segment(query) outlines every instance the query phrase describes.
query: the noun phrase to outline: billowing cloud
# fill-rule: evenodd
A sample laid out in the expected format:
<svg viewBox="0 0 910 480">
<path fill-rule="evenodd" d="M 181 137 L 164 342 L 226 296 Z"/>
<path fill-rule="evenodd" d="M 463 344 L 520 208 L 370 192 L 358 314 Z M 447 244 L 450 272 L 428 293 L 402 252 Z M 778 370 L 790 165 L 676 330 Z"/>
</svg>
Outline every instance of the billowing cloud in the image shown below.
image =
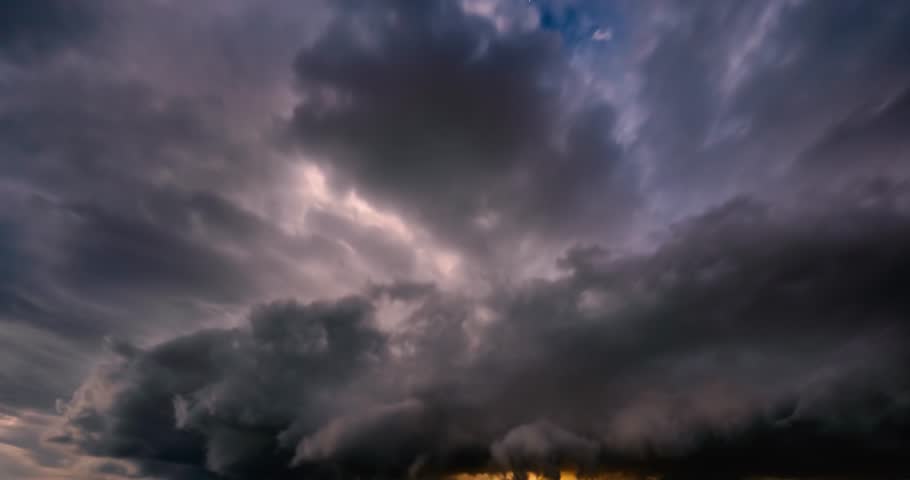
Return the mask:
<svg viewBox="0 0 910 480">
<path fill-rule="evenodd" d="M 378 330 L 370 300 L 360 297 L 307 305 L 280 303 L 255 308 L 244 328 L 199 332 L 144 350 L 135 349 L 98 371 L 65 408 L 65 433 L 54 439 L 97 454 L 136 459 L 155 465 L 173 464 L 249 479 L 264 471 L 287 475 L 418 476 L 481 470 L 557 472 L 564 467 L 590 472 L 631 469 L 645 473 L 688 474 L 723 471 L 729 476 L 827 474 L 892 475 L 900 471 L 907 416 L 907 383 L 898 369 L 907 359 L 907 303 L 899 293 L 910 283 L 910 213 L 905 208 L 841 198 L 838 210 L 774 209 L 743 199 L 683 223 L 658 251 L 640 257 L 611 259 L 604 249 L 566 258 L 566 274 L 474 300 L 506 320 L 485 325 L 479 345 L 466 341 L 477 315 L 455 316 L 458 328 L 441 337 L 412 328 L 406 336 Z M 603 312 L 586 310 L 580 300 L 592 291 L 609 292 L 618 304 Z M 425 304 L 414 316 L 419 319 L 457 306 L 428 307 L 436 294 L 404 297 Z M 906 190 L 890 198 L 906 203 Z"/>
<path fill-rule="evenodd" d="M 636 179 L 614 137 L 615 112 L 611 106 L 586 89 L 561 50 L 558 36 L 539 30 L 518 28 L 502 31 L 485 18 L 464 10 L 455 2 L 392 2 L 359 2 L 329 27 L 323 36 L 296 56 L 295 69 L 303 100 L 294 111 L 293 131 L 305 149 L 324 157 L 339 189 L 356 188 L 370 198 L 391 206 L 430 226 L 444 242 L 489 253 L 502 253 L 496 241 L 520 241 L 522 235 L 547 236 L 601 231 L 613 222 L 628 218 L 636 203 Z"/>
<path fill-rule="evenodd" d="M 80 479 L 427 478 L 512 472 L 512 479 L 620 473 L 634 478 L 894 478 L 906 476 L 910 385 L 902 374 L 910 353 L 907 290 L 910 273 L 910 201 L 907 154 L 910 8 L 903 2 L 773 0 L 734 3 L 718 1 L 432 0 L 77 2 L 12 2 L 0 22 L 0 477 Z"/>
</svg>

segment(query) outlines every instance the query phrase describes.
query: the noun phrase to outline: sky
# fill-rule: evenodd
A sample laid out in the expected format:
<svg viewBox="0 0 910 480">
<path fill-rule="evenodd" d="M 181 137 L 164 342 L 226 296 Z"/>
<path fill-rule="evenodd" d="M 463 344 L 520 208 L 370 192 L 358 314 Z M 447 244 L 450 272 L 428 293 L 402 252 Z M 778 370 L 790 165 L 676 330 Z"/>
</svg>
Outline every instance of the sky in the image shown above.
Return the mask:
<svg viewBox="0 0 910 480">
<path fill-rule="evenodd" d="M 0 18 L 0 478 L 13 480 L 492 479 L 602 478 L 687 480 L 806 479 L 893 479 L 910 477 L 910 97 L 910 3 L 903 0 L 203 0 L 6 0 Z"/>
</svg>

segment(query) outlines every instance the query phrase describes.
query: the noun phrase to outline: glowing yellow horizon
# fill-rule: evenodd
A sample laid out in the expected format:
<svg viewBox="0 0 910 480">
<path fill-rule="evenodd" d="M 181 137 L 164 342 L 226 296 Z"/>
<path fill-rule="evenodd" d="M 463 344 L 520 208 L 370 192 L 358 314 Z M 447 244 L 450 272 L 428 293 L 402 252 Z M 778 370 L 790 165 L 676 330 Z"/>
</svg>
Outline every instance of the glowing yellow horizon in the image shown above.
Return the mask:
<svg viewBox="0 0 910 480">
<path fill-rule="evenodd" d="M 643 476 L 635 474 L 619 472 L 603 472 L 579 476 L 575 471 L 565 470 L 560 472 L 559 480 L 660 480 L 661 477 L 654 475 L 649 475 Z M 501 473 L 462 473 L 449 476 L 447 480 L 514 480 L 514 474 L 510 472 L 503 472 Z M 535 472 L 527 472 L 527 480 L 549 480 L 542 475 Z M 780 477 L 750 477 L 751 480 L 787 480 L 786 478 Z"/>
<path fill-rule="evenodd" d="M 652 476 L 646 476 L 644 477 L 626 473 L 619 472 L 605 473 L 598 473 L 579 477 L 576 472 L 569 470 L 560 472 L 559 480 L 583 480 L 587 479 L 598 480 L 658 480 L 658 477 Z M 514 475 L 510 472 L 504 472 L 502 473 L 463 473 L 450 476 L 449 480 L 514 480 Z M 548 480 L 546 477 L 535 472 L 527 472 L 527 480 Z"/>
</svg>

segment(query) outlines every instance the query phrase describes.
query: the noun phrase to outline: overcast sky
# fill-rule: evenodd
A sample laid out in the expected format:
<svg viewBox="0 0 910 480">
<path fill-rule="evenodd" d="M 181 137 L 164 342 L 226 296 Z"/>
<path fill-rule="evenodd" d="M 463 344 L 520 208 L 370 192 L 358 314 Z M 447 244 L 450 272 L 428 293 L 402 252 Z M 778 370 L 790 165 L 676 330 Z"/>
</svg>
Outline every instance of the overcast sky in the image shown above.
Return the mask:
<svg viewBox="0 0 910 480">
<path fill-rule="evenodd" d="M 0 12 L 0 478 L 14 480 L 434 479 L 479 473 L 625 475 L 673 480 L 776 478 L 896 479 L 910 477 L 910 53 L 910 2 L 903 0 L 198 0 L 6 0 Z"/>
</svg>

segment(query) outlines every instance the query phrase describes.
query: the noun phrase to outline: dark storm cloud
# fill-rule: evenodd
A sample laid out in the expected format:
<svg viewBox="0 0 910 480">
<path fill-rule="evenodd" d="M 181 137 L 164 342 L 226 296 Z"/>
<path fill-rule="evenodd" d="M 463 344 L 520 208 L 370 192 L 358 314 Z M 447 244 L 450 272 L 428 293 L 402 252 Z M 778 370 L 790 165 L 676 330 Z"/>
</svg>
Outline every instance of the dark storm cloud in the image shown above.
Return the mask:
<svg viewBox="0 0 910 480">
<path fill-rule="evenodd" d="M 147 461 L 183 463 L 235 478 L 257 478 L 253 472 L 393 478 L 479 470 L 532 470 L 552 473 L 569 466 L 591 472 L 622 469 L 687 477 L 712 472 L 724 479 L 757 475 L 888 477 L 902 472 L 910 410 L 906 401 L 910 386 L 898 368 L 908 360 L 910 303 L 901 294 L 910 284 L 910 215 L 906 188 L 867 190 L 810 207 L 771 207 L 743 198 L 680 224 L 656 252 L 638 257 L 613 258 L 604 249 L 577 249 L 567 254 L 564 277 L 500 291 L 481 303 L 501 318 L 486 328 L 478 345 L 470 341 L 471 305 L 444 301 L 438 294 L 419 296 L 412 326 L 403 337 L 372 330 L 370 302 L 357 298 L 307 305 L 279 303 L 253 310 L 248 328 L 198 333 L 130 354 L 98 373 L 82 387 L 66 410 L 65 440 L 89 452 Z M 435 328 L 419 329 L 421 319 L 441 328 L 446 314 L 455 327 L 441 336 Z"/>
<path fill-rule="evenodd" d="M 613 141 L 614 113 L 609 105 L 585 93 L 580 79 L 574 76 L 556 35 L 536 30 L 498 31 L 491 20 L 464 12 L 456 2 L 358 2 L 341 16 L 314 45 L 300 52 L 294 66 L 304 99 L 294 112 L 293 129 L 305 149 L 324 156 L 333 180 L 341 189 L 353 188 L 434 228 L 442 240 L 458 247 L 496 248 L 488 242 L 503 235 L 531 233 L 545 236 L 565 232 L 591 232 L 624 215 L 634 203 L 635 179 L 624 169 L 621 148 Z"/>
<path fill-rule="evenodd" d="M 864 466 L 876 456 L 897 469 L 905 434 L 907 384 L 896 366 L 907 359 L 907 303 L 897 292 L 907 287 L 907 212 L 878 206 L 812 213 L 801 210 L 797 218 L 741 200 L 688 223 L 654 255 L 635 260 L 585 256 L 564 284 L 549 284 L 521 294 L 508 303 L 506 330 L 493 340 L 502 355 L 515 355 L 513 377 L 503 381 L 502 402 L 517 416 L 541 415 L 573 430 L 603 432 L 606 444 L 620 451 L 644 452 L 680 461 L 686 469 L 774 474 L 845 474 L 847 467 L 862 477 Z M 843 463 L 830 461 L 834 453 L 842 454 Z"/>
<path fill-rule="evenodd" d="M 77 444 L 91 454 L 141 459 L 152 463 L 171 463 L 200 472 L 230 473 L 257 476 L 286 471 L 294 455 L 277 447 L 297 441 L 300 432 L 310 432 L 321 424 L 321 418 L 333 416 L 365 399 L 345 397 L 343 393 L 351 382 L 367 382 L 365 375 L 377 366 L 375 355 L 382 349 L 383 339 L 370 325 L 371 306 L 359 298 L 349 298 L 338 302 L 303 305 L 284 303 L 269 304 L 252 311 L 249 327 L 241 330 L 214 330 L 199 332 L 143 351 L 130 347 L 117 366 L 99 371 L 91 382 L 87 383 L 67 409 L 68 428 L 52 441 Z"/>
<path fill-rule="evenodd" d="M 130 476 L 132 462 L 155 479 L 421 478 L 461 472 L 626 470 L 675 478 L 739 478 L 762 475 L 892 478 L 907 475 L 910 385 L 901 373 L 910 353 L 910 210 L 906 163 L 910 7 L 900 1 L 622 2 L 590 9 L 582 2 L 413 1 L 266 2 L 225 2 L 12 2 L 0 21 L 0 413 L 0 462 L 23 449 L 34 455 L 35 479 L 74 465 L 51 453 L 59 445 L 74 455 L 102 457 L 92 471 L 68 470 L 57 477 Z M 8 429 L 32 412 L 47 413 L 74 389 L 48 444 Z M 657 236 L 648 245 L 616 246 L 615 238 L 646 238 L 626 220 L 655 213 Z M 318 162 L 331 188 L 306 190 L 297 160 Z M 527 280 L 525 258 L 540 263 L 572 243 L 546 279 Z M 600 55 L 579 45 L 595 25 L 618 33 Z M 442 274 L 420 271 L 451 253 L 457 266 Z M 109 350 L 103 364 L 88 373 L 102 344 Z M 17 459 L 13 475 L 27 475 L 28 461 Z M 689 219 L 666 228 L 665 217 Z"/>
<path fill-rule="evenodd" d="M 358 262 L 369 261 L 389 269 L 409 259 L 405 249 L 373 231 L 374 244 L 363 242 L 364 231 L 290 234 L 216 193 L 139 185 L 129 200 L 116 204 L 70 203 L 34 198 L 39 195 L 30 191 L 10 205 L 19 207 L 5 212 L 13 221 L 3 250 L 9 250 L 5 281 L 0 291 L 2 320 L 25 323 L 76 342 L 87 341 L 93 344 L 107 334 L 130 335 L 152 326 L 145 321 L 121 322 L 135 309 L 175 309 L 156 322 L 174 321 L 173 326 L 199 315 L 201 304 L 241 305 L 286 289 L 331 289 L 335 281 L 354 283 Z M 411 271 L 409 262 L 394 271 L 403 276 Z M 42 218 L 42 222 L 19 223 L 23 218 Z M 392 252 L 404 259 L 397 262 L 392 257 L 379 260 Z M 66 192 L 77 199 L 83 194 Z M 83 301 L 73 302 L 73 296 L 79 296 Z M 8 194 L 7 199 L 16 200 L 16 195 Z"/>
<path fill-rule="evenodd" d="M 177 235 L 170 228 L 164 229 L 141 220 L 122 218 L 91 206 L 72 209 L 76 225 L 63 241 L 71 255 L 61 274 L 77 284 L 90 285 L 94 288 L 111 289 L 140 282 L 142 291 L 175 292 L 194 292 L 197 296 L 210 289 L 213 294 L 238 297 L 250 292 L 255 287 L 248 283 L 244 269 L 227 258 Z M 215 284 L 215 278 L 222 281 Z"/>
<path fill-rule="evenodd" d="M 289 233 L 266 215 L 267 207 L 254 212 L 249 205 L 270 192 L 291 166 L 278 159 L 270 143 L 272 124 L 252 121 L 263 114 L 245 102 L 267 96 L 260 91 L 292 73 L 289 64 L 300 44 L 295 40 L 274 56 L 256 55 L 254 66 L 244 63 L 251 55 L 205 55 L 208 68 L 241 74 L 204 79 L 204 95 L 179 63 L 195 64 L 192 57 L 171 55 L 187 29 L 214 43 L 243 34 L 257 40 L 247 48 L 259 48 L 297 35 L 268 31 L 283 24 L 267 12 L 250 12 L 250 23 L 225 6 L 224 24 L 212 25 L 186 11 L 176 15 L 164 4 L 139 4 L 134 11 L 116 3 L 47 2 L 13 2 L 4 11 L 0 41 L 0 212 L 0 318 L 10 359 L 0 366 L 2 402 L 19 407 L 47 408 L 76 385 L 106 334 L 142 339 L 194 328 L 211 316 L 287 291 L 322 294 L 359 281 L 360 263 L 369 253 L 353 251 L 349 242 L 314 231 Z M 165 22 L 170 30 L 151 41 L 143 36 L 149 30 L 160 30 Z M 389 239 L 386 250 L 404 249 Z M 378 242 L 388 236 L 373 232 Z"/>
<path fill-rule="evenodd" d="M 0 113 L 1 148 L 6 159 L 1 166 L 6 175 L 32 184 L 73 201 L 86 200 L 114 202 L 127 189 L 140 193 L 155 186 L 177 180 L 185 187 L 208 187 L 210 181 L 240 189 L 239 181 L 255 178 L 256 169 L 244 163 L 251 154 L 249 144 L 224 135 L 235 128 L 225 116 L 226 110 L 217 101 L 165 95 L 138 81 L 100 78 L 80 68 L 61 67 L 59 71 L 17 72 L 0 79 L 5 87 L 25 94 L 4 99 Z"/>
<path fill-rule="evenodd" d="M 0 21 L 0 55 L 13 62 L 25 64 L 44 59 L 54 53 L 69 48 L 86 40 L 98 27 L 101 19 L 92 5 L 82 2 L 72 2 L 64 0 L 44 0 L 36 2 L 25 0 L 11 0 L 4 5 L 4 13 Z"/>
</svg>

